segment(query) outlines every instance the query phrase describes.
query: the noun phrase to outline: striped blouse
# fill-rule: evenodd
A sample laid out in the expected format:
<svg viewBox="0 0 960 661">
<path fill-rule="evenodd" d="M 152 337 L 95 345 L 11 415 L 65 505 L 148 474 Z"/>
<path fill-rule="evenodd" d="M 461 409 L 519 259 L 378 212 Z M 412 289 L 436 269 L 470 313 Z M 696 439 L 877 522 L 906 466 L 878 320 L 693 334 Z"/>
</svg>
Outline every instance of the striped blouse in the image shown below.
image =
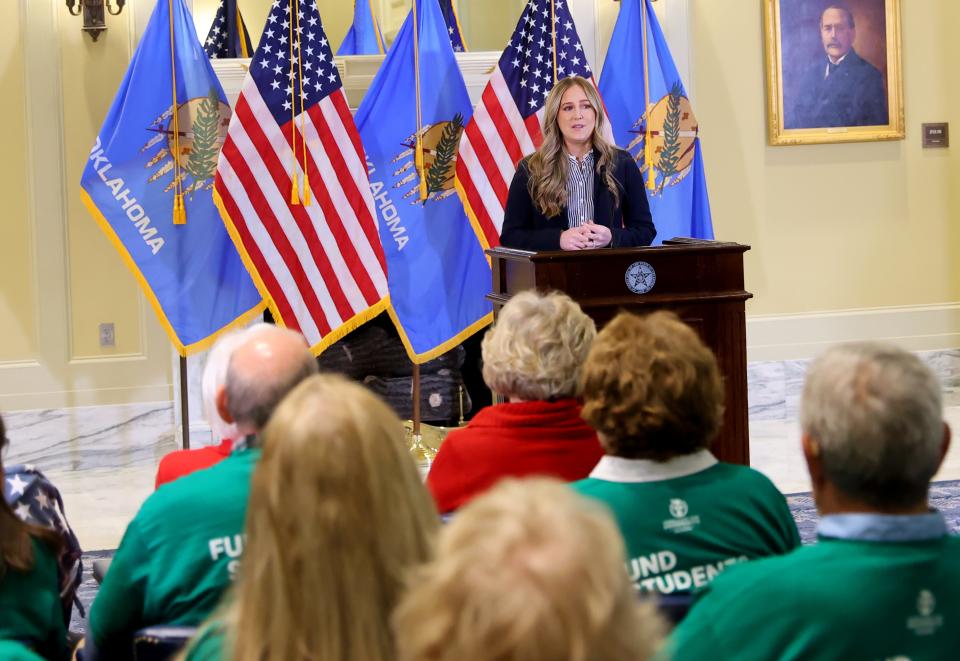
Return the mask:
<svg viewBox="0 0 960 661">
<path fill-rule="evenodd" d="M 594 155 L 591 150 L 580 160 L 566 153 L 568 160 L 567 195 L 567 205 L 568 227 L 576 227 L 594 219 Z"/>
</svg>

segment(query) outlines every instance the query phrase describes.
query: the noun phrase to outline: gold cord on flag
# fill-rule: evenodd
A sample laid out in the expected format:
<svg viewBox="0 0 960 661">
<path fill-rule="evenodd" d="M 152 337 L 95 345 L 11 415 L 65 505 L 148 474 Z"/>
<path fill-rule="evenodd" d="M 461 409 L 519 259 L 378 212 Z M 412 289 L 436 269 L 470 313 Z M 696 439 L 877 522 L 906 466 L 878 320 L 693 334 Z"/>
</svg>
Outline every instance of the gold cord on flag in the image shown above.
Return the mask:
<svg viewBox="0 0 960 661">
<path fill-rule="evenodd" d="M 415 152 L 415 165 L 419 178 L 419 200 L 424 203 L 428 196 L 422 138 L 421 92 L 420 85 L 419 44 L 417 9 L 417 0 L 412 1 L 412 10 L 414 45 L 415 85 L 416 125 Z"/>
<path fill-rule="evenodd" d="M 295 5 L 298 0 L 290 0 L 289 6 L 291 15 L 288 23 L 289 33 L 290 63 L 291 105 L 291 142 L 293 159 L 291 173 L 290 205 L 296 206 L 301 204 L 299 193 L 299 182 L 297 152 L 296 102 L 293 92 L 296 85 L 294 54 L 294 41 L 295 37 L 294 18 L 298 9 Z"/>
<path fill-rule="evenodd" d="M 240 43 L 241 53 L 242 57 L 247 58 L 251 57 L 248 51 L 246 43 L 247 43 L 247 37 L 245 27 L 243 23 L 240 11 L 239 4 L 236 5 L 236 14 L 234 19 L 236 24 L 238 36 Z"/>
<path fill-rule="evenodd" d="M 173 0 L 169 0 L 169 18 L 171 61 L 172 93 L 172 105 L 173 111 L 171 124 L 173 136 L 173 158 L 174 190 L 173 225 L 181 225 L 186 223 L 186 216 L 182 184 L 182 174 L 179 159 L 181 155 L 180 144 L 179 110 L 178 106 L 177 95 L 176 64 L 173 7 Z"/>
<path fill-rule="evenodd" d="M 645 103 L 644 160 L 647 170 L 647 179 L 646 186 L 648 190 L 655 190 L 656 186 L 654 170 L 651 125 L 651 113 L 652 105 L 650 101 L 649 68 L 647 30 L 647 7 L 646 0 L 641 0 L 642 32 L 643 70 Z"/>
<path fill-rule="evenodd" d="M 555 85 L 558 79 L 557 57 L 556 28 L 555 5 L 555 0 L 551 0 L 550 7 L 551 5 L 551 24 L 552 46 L 553 76 L 553 81 Z"/>
<path fill-rule="evenodd" d="M 379 52 L 380 54 L 384 54 L 384 49 L 380 32 L 376 19 L 373 7 L 373 0 L 367 0 L 372 22 L 372 26 L 377 40 Z"/>
<path fill-rule="evenodd" d="M 295 0 L 297 5 L 293 20 L 296 20 L 297 50 L 297 82 L 299 82 L 299 95 L 301 107 L 300 123 L 302 158 L 302 167 L 304 174 L 304 188 L 302 202 L 304 206 L 310 206 L 312 201 L 309 180 L 309 173 L 307 155 L 305 116 L 306 100 L 303 84 L 302 48 L 301 31 L 299 20 L 299 0 Z M 292 86 L 296 90 L 296 83 Z"/>
</svg>

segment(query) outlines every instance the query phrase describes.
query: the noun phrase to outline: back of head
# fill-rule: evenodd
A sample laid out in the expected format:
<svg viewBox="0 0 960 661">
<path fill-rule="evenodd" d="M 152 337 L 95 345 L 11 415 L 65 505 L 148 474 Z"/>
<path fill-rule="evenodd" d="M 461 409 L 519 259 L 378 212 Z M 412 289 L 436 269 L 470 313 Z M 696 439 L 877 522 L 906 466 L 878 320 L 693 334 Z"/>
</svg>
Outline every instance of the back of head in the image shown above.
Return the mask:
<svg viewBox="0 0 960 661">
<path fill-rule="evenodd" d="M 242 433 L 256 432 L 262 429 L 281 400 L 302 380 L 318 371 L 316 361 L 309 351 L 302 335 L 291 330 L 269 325 L 263 325 L 253 329 L 246 334 L 244 340 L 230 355 L 225 386 L 228 412 Z"/>
<path fill-rule="evenodd" d="M 598 334 L 584 366 L 582 378 L 583 417 L 599 434 L 602 443 L 609 454 L 628 458 L 661 460 L 698 451 L 708 446 L 719 432 L 724 411 L 724 389 L 715 356 L 692 329 L 671 312 L 659 311 L 643 317 L 622 312 Z"/>
<path fill-rule="evenodd" d="M 914 506 L 924 501 L 929 484 L 940 462 L 944 435 L 941 387 L 935 375 L 913 354 L 892 345 L 875 342 L 861 342 L 833 347 L 817 358 L 808 370 L 801 403 L 801 422 L 804 433 L 815 443 L 825 477 L 841 492 L 852 498 L 882 510 Z"/>
<path fill-rule="evenodd" d="M 580 371 L 596 332 L 595 324 L 569 296 L 558 292 L 545 294 L 530 290 L 518 293 L 509 300 L 499 313 L 496 323 L 487 333 L 482 342 L 484 380 L 493 391 L 506 396 L 526 400 L 545 400 L 553 398 L 573 397 L 577 394 Z"/>
<path fill-rule="evenodd" d="M 238 586 L 234 658 L 255 660 L 304 658 L 374 661 L 395 657 L 387 619 L 399 596 L 407 569 L 429 558 L 438 518 L 406 446 L 403 425 L 388 406 L 362 386 L 335 375 L 318 375 L 305 380 L 283 401 L 262 433 L 263 455 L 253 476 L 247 518 L 247 541 Z"/>
<path fill-rule="evenodd" d="M 582 499 L 559 481 L 541 478 L 523 481 L 508 479 L 461 510 L 441 533 L 436 559 L 420 570 L 395 615 L 393 623 L 401 661 L 634 661 L 648 658 L 659 644 L 662 624 L 652 605 L 639 603 L 626 573 L 623 543 L 614 522 L 598 505 Z"/>
<path fill-rule="evenodd" d="M 225 333 L 215 343 L 207 355 L 201 382 L 201 390 L 204 413 L 211 428 L 211 439 L 214 444 L 223 439 L 235 439 L 239 436 L 236 425 L 223 420 L 217 411 L 216 399 L 219 389 L 225 385 L 229 363 L 233 351 L 245 342 L 247 338 L 261 330 L 266 324 L 258 323 L 246 328 Z"/>
</svg>

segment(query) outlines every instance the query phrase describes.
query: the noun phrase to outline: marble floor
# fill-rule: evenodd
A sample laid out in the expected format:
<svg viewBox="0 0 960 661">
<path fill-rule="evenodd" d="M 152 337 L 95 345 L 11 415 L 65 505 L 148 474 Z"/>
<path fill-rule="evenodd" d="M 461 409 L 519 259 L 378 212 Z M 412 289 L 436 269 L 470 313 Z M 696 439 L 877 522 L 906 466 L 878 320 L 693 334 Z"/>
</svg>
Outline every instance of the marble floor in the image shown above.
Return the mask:
<svg viewBox="0 0 960 661">
<path fill-rule="evenodd" d="M 163 402 L 120 406 L 4 412 L 11 445 L 5 464 L 35 463 L 61 491 L 68 518 L 85 550 L 116 549 L 128 522 L 153 489 L 156 466 L 161 456 L 175 448 L 173 402 Z M 749 365 L 750 435 L 751 465 L 766 474 L 785 495 L 809 491 L 809 482 L 800 449 L 797 404 L 806 364 L 800 361 Z M 960 436 L 960 350 L 943 352 L 927 352 L 923 356 L 942 379 L 945 393 L 945 417 Z M 935 480 L 960 480 L 960 438 L 956 440 Z"/>
</svg>

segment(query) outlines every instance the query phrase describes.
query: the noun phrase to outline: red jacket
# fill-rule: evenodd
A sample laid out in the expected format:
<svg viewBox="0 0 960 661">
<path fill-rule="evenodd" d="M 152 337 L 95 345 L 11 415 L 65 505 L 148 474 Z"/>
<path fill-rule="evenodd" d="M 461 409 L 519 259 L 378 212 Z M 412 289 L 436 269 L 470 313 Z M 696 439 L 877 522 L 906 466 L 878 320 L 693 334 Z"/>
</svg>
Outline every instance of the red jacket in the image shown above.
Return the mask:
<svg viewBox="0 0 960 661">
<path fill-rule="evenodd" d="M 547 475 L 570 481 L 586 478 L 604 453 L 593 430 L 580 417 L 580 404 L 573 398 L 553 402 L 537 401 L 498 404 L 481 410 L 464 428 L 450 433 L 440 447 L 427 478 L 427 484 L 441 513 L 451 512 L 507 476 Z"/>
<path fill-rule="evenodd" d="M 198 470 L 211 467 L 231 454 L 233 442 L 228 439 L 223 439 L 219 445 L 193 449 L 173 451 L 162 458 L 158 467 L 155 483 L 155 489 L 178 478 Z"/>
</svg>

